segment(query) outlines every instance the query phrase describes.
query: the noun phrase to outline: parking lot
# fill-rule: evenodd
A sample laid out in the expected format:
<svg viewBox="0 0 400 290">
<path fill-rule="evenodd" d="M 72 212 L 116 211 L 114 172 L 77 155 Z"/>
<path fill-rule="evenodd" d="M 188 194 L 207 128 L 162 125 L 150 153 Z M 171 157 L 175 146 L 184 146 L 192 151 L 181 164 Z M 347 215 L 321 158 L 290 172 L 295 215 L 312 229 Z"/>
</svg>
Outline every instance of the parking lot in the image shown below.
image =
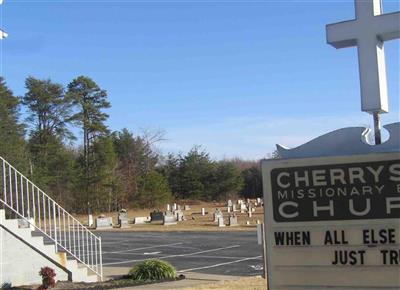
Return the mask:
<svg viewBox="0 0 400 290">
<path fill-rule="evenodd" d="M 97 232 L 102 237 L 103 253 L 103 262 L 105 267 L 130 267 L 139 262 L 147 259 L 154 258 L 162 259 L 167 261 L 174 265 L 180 273 L 191 272 L 198 272 L 210 274 L 244 276 L 262 275 L 262 251 L 261 246 L 257 245 L 257 236 L 256 232 L 224 232 L 219 232 Z"/>
</svg>

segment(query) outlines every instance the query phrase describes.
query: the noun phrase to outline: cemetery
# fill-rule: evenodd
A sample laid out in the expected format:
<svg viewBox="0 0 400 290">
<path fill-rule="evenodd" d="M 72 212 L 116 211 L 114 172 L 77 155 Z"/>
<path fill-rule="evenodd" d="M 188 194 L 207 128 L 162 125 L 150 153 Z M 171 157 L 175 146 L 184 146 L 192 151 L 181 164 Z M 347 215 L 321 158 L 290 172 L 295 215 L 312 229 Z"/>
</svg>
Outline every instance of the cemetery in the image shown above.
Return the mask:
<svg viewBox="0 0 400 290">
<path fill-rule="evenodd" d="M 210 203 L 180 200 L 175 203 L 177 210 L 167 210 L 175 207 L 166 203 L 164 210 L 158 209 L 123 210 L 122 217 L 121 212 L 105 213 L 96 218 L 96 222 L 99 226 L 93 225 L 92 229 L 96 230 L 129 231 L 208 231 L 254 231 L 258 222 L 264 218 L 262 203 L 262 199 L 258 198 L 240 202 L 243 210 L 237 210 L 231 199 L 224 202 L 216 202 Z M 84 225 L 89 223 L 88 217 L 84 215 L 78 215 L 77 217 Z M 227 227 L 218 226 L 218 218 L 223 217 L 223 224 Z M 123 227 L 120 223 L 123 215 Z M 170 227 L 166 227 L 163 225 L 174 225 Z M 202 209 L 204 209 L 204 215 L 202 215 Z M 247 202 L 252 204 L 248 207 Z M 179 207 L 184 210 L 178 210 Z M 236 221 L 231 224 L 230 221 Z M 258 202 L 258 206 L 254 205 Z"/>
</svg>

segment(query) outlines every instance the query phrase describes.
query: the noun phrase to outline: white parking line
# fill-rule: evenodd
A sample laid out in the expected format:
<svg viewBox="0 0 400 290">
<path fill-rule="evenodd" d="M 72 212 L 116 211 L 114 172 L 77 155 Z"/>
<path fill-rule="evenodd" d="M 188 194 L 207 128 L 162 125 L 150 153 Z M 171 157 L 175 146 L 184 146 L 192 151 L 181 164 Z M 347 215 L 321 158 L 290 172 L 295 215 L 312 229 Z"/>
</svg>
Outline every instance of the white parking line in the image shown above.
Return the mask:
<svg viewBox="0 0 400 290">
<path fill-rule="evenodd" d="M 213 252 L 228 249 L 240 247 L 240 245 L 234 245 L 226 247 L 225 247 L 207 250 L 201 251 L 185 254 L 181 254 L 162 256 L 158 257 L 159 259 L 163 259 L 177 257 L 183 257 L 196 255 L 204 253 Z M 124 264 L 129 263 L 143 261 L 148 259 L 137 259 L 135 260 L 126 260 L 119 262 L 104 263 L 103 265 L 108 266 L 106 265 L 111 265 Z"/>
<path fill-rule="evenodd" d="M 186 272 L 197 270 L 212 268 L 226 265 L 236 263 L 243 262 L 241 261 L 253 260 L 261 258 L 263 256 L 258 256 L 254 257 L 251 257 L 237 260 L 223 263 L 216 264 L 208 266 L 194 268 L 177 271 L 181 273 Z"/>
<path fill-rule="evenodd" d="M 114 254 L 130 252 L 135 251 L 146 249 L 156 248 L 161 247 L 165 247 L 172 246 L 176 245 L 183 244 L 182 242 L 180 243 L 176 243 L 160 245 L 146 247 L 130 249 L 126 250 L 116 251 L 107 252 L 103 252 L 103 254 Z"/>
<path fill-rule="evenodd" d="M 128 243 L 132 241 L 126 240 L 116 240 L 114 241 L 102 242 L 102 245 L 112 245 L 124 243 Z"/>
</svg>

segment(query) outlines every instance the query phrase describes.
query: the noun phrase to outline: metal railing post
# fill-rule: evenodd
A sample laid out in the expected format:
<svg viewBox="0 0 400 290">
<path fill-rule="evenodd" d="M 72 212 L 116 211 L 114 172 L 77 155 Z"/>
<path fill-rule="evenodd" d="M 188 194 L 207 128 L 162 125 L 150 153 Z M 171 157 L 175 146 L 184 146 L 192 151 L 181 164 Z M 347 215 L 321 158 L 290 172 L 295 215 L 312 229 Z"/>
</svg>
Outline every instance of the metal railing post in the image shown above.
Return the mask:
<svg viewBox="0 0 400 290">
<path fill-rule="evenodd" d="M 102 244 L 101 237 L 99 237 L 99 250 L 100 266 L 100 278 L 102 282 L 103 280 L 103 270 L 102 255 Z"/>
<path fill-rule="evenodd" d="M 55 247 L 55 251 L 58 252 L 57 237 L 57 229 L 56 220 L 56 216 L 55 201 L 53 201 L 53 212 L 54 228 L 54 233 Z"/>
</svg>

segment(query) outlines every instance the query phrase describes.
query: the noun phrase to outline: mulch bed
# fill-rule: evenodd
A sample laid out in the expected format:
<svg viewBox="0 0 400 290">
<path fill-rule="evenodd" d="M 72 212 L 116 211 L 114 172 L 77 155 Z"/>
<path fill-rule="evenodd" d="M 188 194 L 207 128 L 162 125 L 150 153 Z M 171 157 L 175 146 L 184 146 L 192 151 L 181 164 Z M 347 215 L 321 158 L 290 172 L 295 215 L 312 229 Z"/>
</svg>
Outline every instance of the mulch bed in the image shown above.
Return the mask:
<svg viewBox="0 0 400 290">
<path fill-rule="evenodd" d="M 65 289 L 82 290 L 92 290 L 113 289 L 126 287 L 139 286 L 151 284 L 176 281 L 185 279 L 185 275 L 181 275 L 175 279 L 168 279 L 153 281 L 137 281 L 124 277 L 117 279 L 110 280 L 102 282 L 87 283 L 81 282 L 77 282 L 59 281 L 54 288 L 50 289 L 56 290 L 60 289 L 67 290 Z M 28 290 L 37 289 L 40 285 L 32 285 L 30 286 L 17 287 L 7 288 L 14 290 Z"/>
</svg>

